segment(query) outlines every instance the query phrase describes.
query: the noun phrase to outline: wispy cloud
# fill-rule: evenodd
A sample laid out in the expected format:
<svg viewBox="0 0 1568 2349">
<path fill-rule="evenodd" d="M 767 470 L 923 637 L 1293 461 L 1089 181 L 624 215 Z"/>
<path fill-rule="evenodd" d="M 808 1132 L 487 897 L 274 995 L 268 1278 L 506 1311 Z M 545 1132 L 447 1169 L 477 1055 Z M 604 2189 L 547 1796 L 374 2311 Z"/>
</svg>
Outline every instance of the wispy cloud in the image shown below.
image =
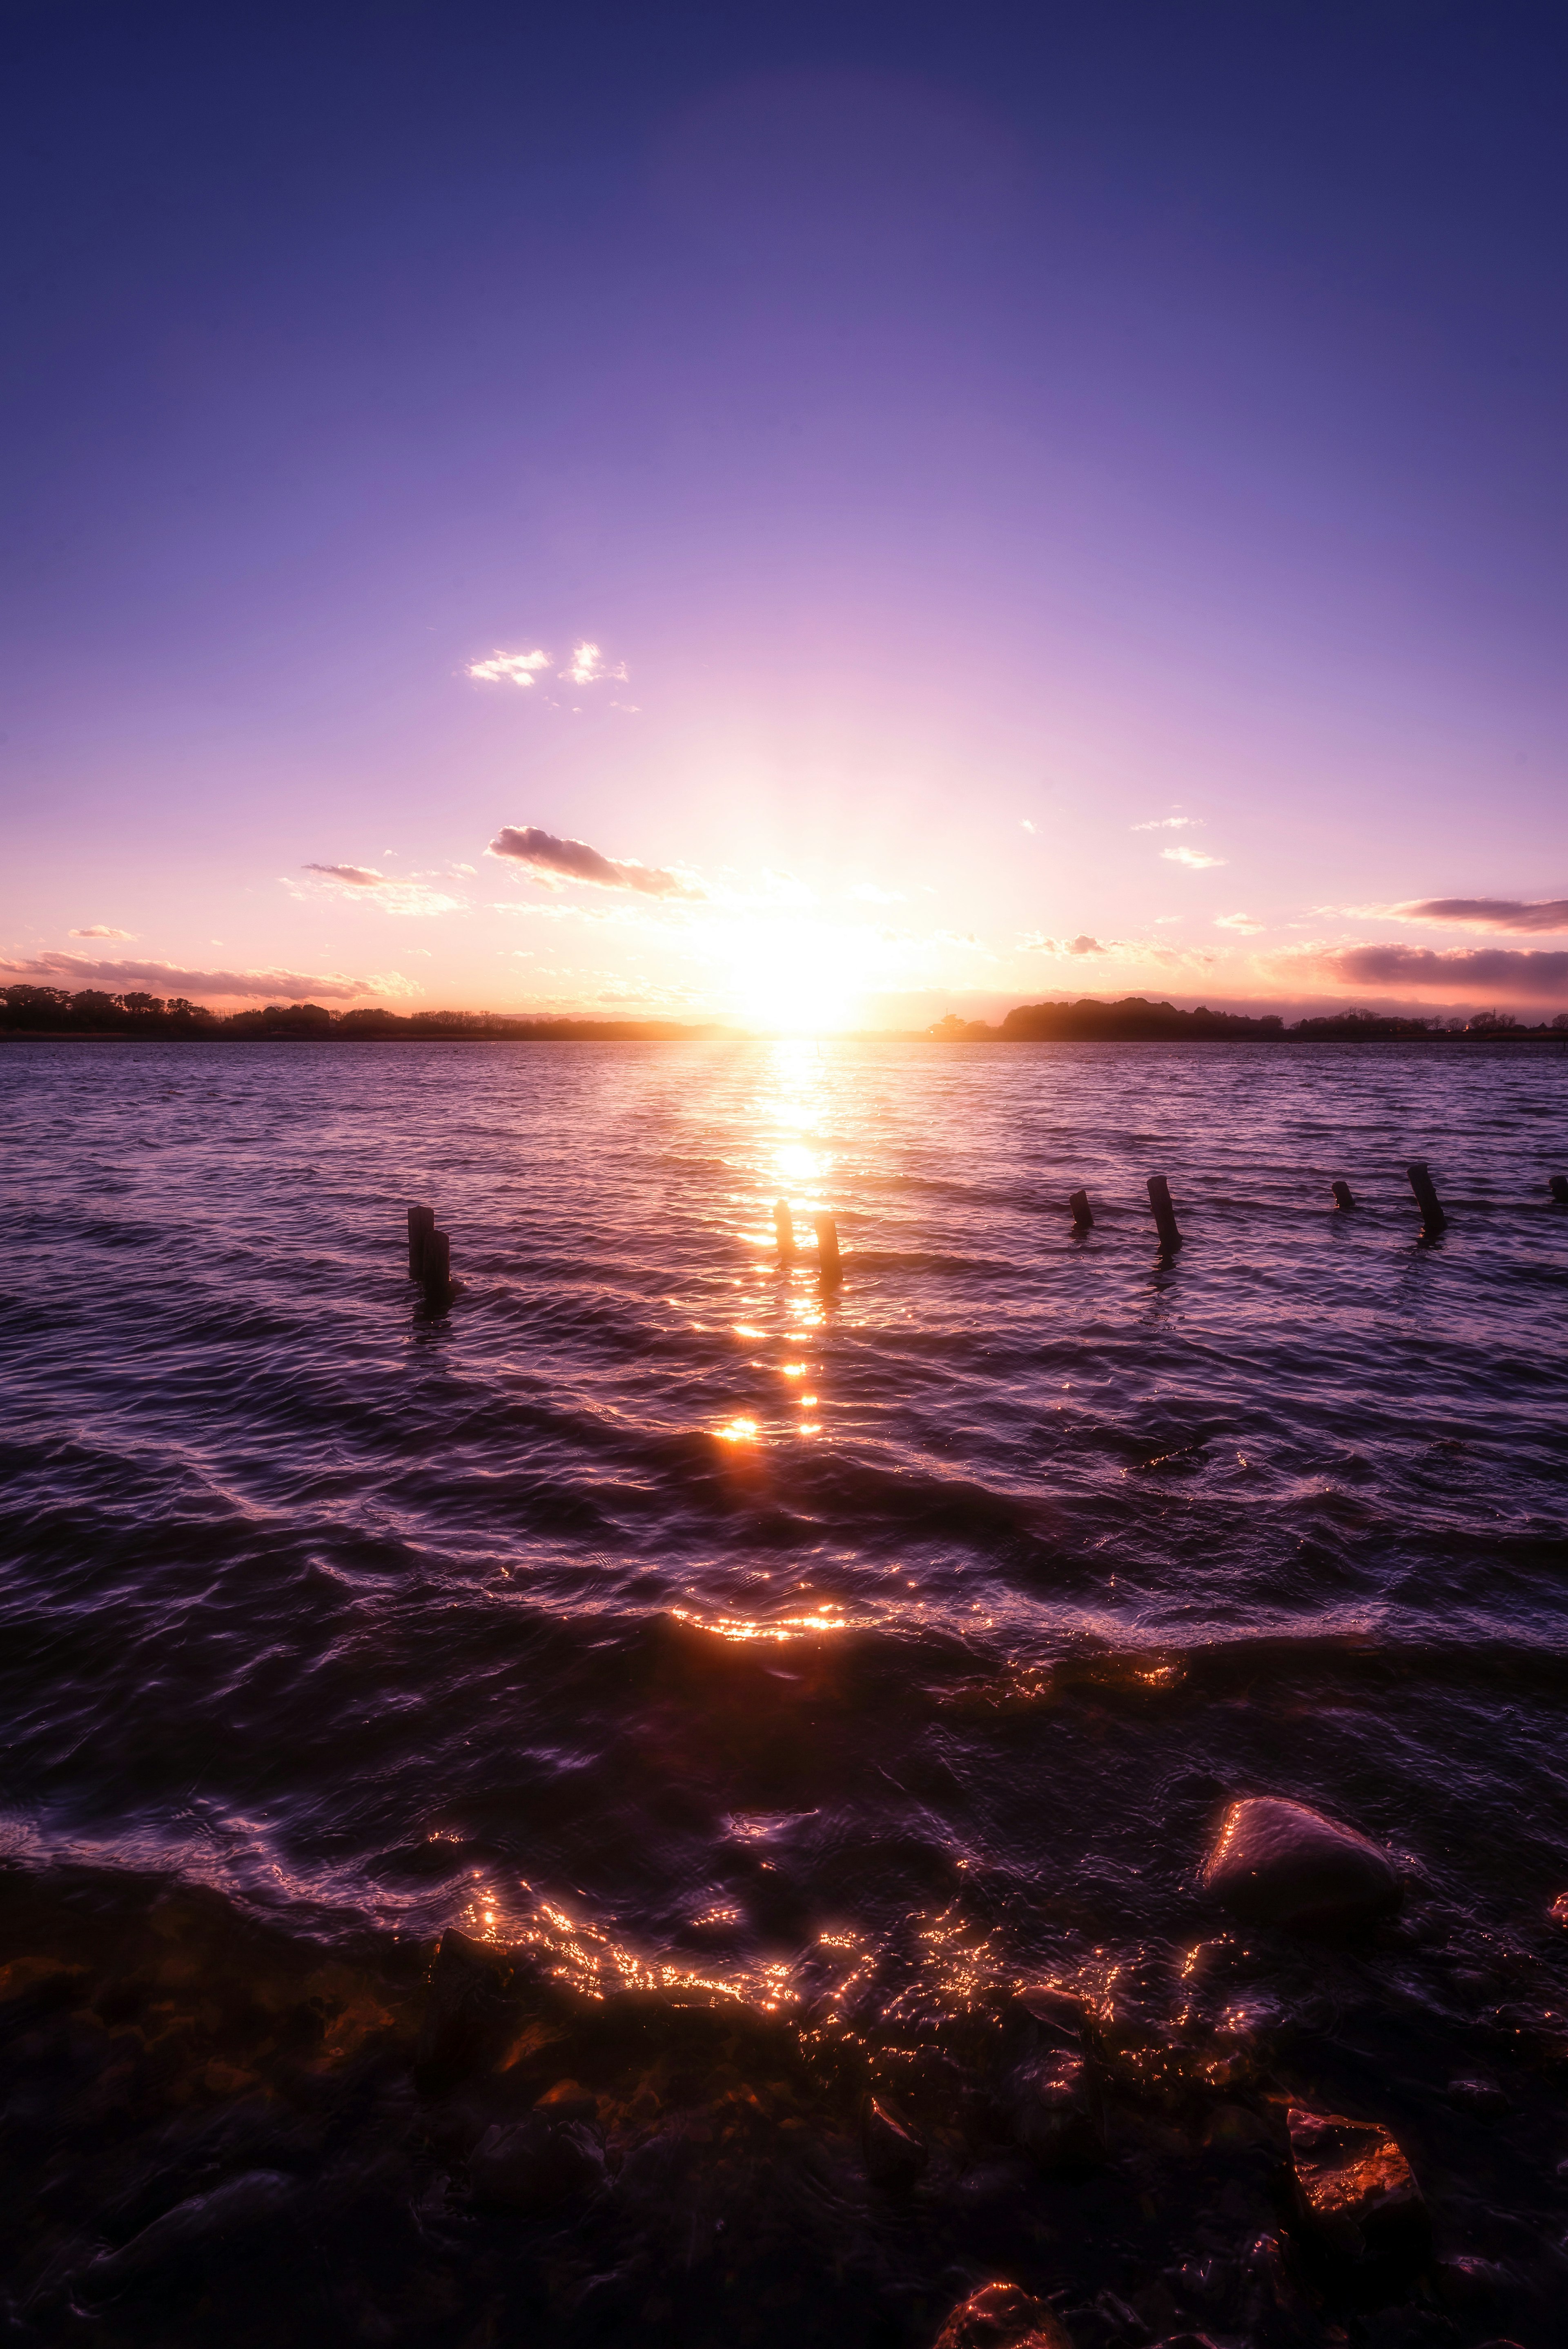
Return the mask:
<svg viewBox="0 0 1568 2349">
<path fill-rule="evenodd" d="M 1036 833 L 1036 827 L 1033 822 L 1027 819 L 1020 820 L 1022 829 L 1032 834 Z"/>
<path fill-rule="evenodd" d="M 462 909 L 465 900 L 429 887 L 421 880 L 398 881 L 374 869 L 353 865 L 308 863 L 301 870 L 313 876 L 313 888 L 351 900 L 373 903 L 387 913 L 408 916 L 428 916 Z M 300 894 L 293 883 L 285 880 L 284 885 Z"/>
<path fill-rule="evenodd" d="M 1441 898 L 1410 902 L 1378 910 L 1403 922 L 1418 922 L 1519 934 L 1568 931 L 1568 898 L 1541 901 L 1518 901 L 1486 898 Z"/>
<path fill-rule="evenodd" d="M 318 863 L 307 863 L 302 869 L 335 880 L 352 889 L 377 890 L 387 885 L 387 877 L 374 868 L 365 868 L 346 864 L 328 864 Z"/>
<path fill-rule="evenodd" d="M 848 893 L 851 897 L 867 903 L 880 905 L 891 905 L 905 902 L 900 894 L 889 891 L 873 883 L 862 882 L 852 885 Z"/>
<path fill-rule="evenodd" d="M 1193 870 L 1213 867 L 1224 864 L 1226 860 L 1202 853 L 1183 845 L 1161 851 L 1161 857 Z"/>
<path fill-rule="evenodd" d="M 1174 815 L 1161 819 L 1154 819 L 1134 825 L 1130 829 L 1135 832 L 1145 832 L 1161 830 L 1181 830 L 1190 828 L 1202 828 L 1202 820 L 1184 815 Z"/>
<path fill-rule="evenodd" d="M 0 972 L 12 978 L 79 988 L 100 987 L 118 993 L 132 990 L 197 999 L 220 998 L 265 1001 L 348 1001 L 370 996 L 413 995 L 422 990 L 395 971 L 362 980 L 340 973 L 305 974 L 282 969 L 238 971 L 190 968 L 159 961 L 106 961 L 58 951 L 25 961 L 0 959 Z"/>
<path fill-rule="evenodd" d="M 570 663 L 562 669 L 562 676 L 574 684 L 584 685 L 612 679 L 627 682 L 629 673 L 624 662 L 612 667 L 606 667 L 600 647 L 591 642 L 583 642 L 574 647 Z"/>
<path fill-rule="evenodd" d="M 1215 917 L 1214 926 L 1245 935 L 1258 935 L 1264 926 L 1256 922 L 1244 913 L 1233 913 L 1229 915 Z"/>
<path fill-rule="evenodd" d="M 1431 949 L 1389 942 L 1306 948 L 1281 959 L 1280 968 L 1295 976 L 1309 970 L 1314 976 L 1357 988 L 1388 987 L 1406 991 L 1438 991 L 1453 999 L 1497 996 L 1524 1001 L 1568 1000 L 1568 952 L 1499 948 Z"/>
<path fill-rule="evenodd" d="M 527 653 L 507 653 L 499 649 L 490 658 L 469 664 L 465 673 L 472 679 L 487 682 L 508 681 L 521 688 L 531 688 L 535 681 L 535 673 L 551 668 L 553 664 L 549 655 L 539 649 Z"/>
<path fill-rule="evenodd" d="M 126 930 L 109 926 L 96 925 L 72 929 L 67 933 L 70 936 L 77 938 L 124 941 L 131 940 L 136 935 Z"/>
<path fill-rule="evenodd" d="M 695 900 L 704 897 L 704 890 L 667 871 L 609 858 L 583 842 L 554 836 L 536 826 L 503 827 L 488 846 L 488 855 L 518 860 L 538 876 L 555 883 L 573 882 L 603 888 L 630 890 L 655 897 Z"/>
</svg>

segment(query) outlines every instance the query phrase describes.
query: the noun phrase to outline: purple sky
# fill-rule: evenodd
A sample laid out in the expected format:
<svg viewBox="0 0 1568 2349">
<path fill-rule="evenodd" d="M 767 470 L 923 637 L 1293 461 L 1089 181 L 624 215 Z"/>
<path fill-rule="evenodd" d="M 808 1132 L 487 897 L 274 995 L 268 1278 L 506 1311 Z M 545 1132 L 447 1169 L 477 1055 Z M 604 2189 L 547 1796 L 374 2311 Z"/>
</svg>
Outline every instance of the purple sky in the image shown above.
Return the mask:
<svg viewBox="0 0 1568 2349">
<path fill-rule="evenodd" d="M 1337 999 L 1443 1012 L 1568 1007 L 1568 847 L 1564 841 L 1565 19 L 1516 5 L 611 8 L 588 22 L 515 7 L 124 8 L 62 1 L 7 16 L 4 602 L 0 773 L 6 811 L 0 975 L 241 999 L 717 1014 L 787 1023 L 903 1022 L 1083 992 L 1298 1009 Z"/>
</svg>

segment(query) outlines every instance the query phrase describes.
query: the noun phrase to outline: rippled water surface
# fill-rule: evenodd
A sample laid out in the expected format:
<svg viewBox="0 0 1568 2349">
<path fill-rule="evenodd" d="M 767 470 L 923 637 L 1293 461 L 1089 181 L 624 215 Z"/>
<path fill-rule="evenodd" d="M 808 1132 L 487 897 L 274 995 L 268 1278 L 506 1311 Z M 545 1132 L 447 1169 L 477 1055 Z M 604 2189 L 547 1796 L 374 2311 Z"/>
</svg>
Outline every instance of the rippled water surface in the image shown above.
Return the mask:
<svg viewBox="0 0 1568 2349">
<path fill-rule="evenodd" d="M 919 2106 L 921 2050 L 956 2048 L 976 2002 L 1045 1976 L 1172 2013 L 1182 1953 L 1213 1929 L 1194 1883 L 1206 1834 L 1232 1795 L 1287 1793 L 1352 1822 L 1400 1856 L 1418 1922 L 1346 1987 L 1272 1988 L 1233 2039 L 1296 1998 L 1376 2017 L 1322 2060 L 1388 2075 L 1384 2102 L 1462 2198 L 1470 2123 L 1442 2099 L 1477 2021 L 1515 1995 L 1529 2017 L 1482 2053 L 1511 2106 L 1480 2200 L 1555 2241 L 1568 2127 L 1548 2118 L 1568 1844 L 1564 1383 L 1568 1226 L 1546 1179 L 1568 1169 L 1568 1058 L 1538 1049 L 925 1047 L 782 1043 L 724 1047 L 8 1045 L 0 1062 L 5 1174 L 4 1831 L 21 1883 L 204 1886 L 240 1916 L 322 1947 L 425 1950 L 446 1924 L 531 1951 L 578 1988 L 719 1992 L 875 2050 Z M 405 1207 L 423 1199 L 450 1236 L 459 1293 L 436 1314 L 406 1277 Z M 1161 1260 L 1143 1191 L 1167 1173 L 1186 1245 Z M 1450 1222 L 1426 1242 L 1403 1172 L 1428 1158 Z M 843 1278 L 822 1288 L 809 1217 L 837 1215 Z M 771 1210 L 792 1200 L 803 1251 L 779 1262 Z M 1083 1184 L 1097 1222 L 1075 1235 L 1066 1197 Z"/>
</svg>

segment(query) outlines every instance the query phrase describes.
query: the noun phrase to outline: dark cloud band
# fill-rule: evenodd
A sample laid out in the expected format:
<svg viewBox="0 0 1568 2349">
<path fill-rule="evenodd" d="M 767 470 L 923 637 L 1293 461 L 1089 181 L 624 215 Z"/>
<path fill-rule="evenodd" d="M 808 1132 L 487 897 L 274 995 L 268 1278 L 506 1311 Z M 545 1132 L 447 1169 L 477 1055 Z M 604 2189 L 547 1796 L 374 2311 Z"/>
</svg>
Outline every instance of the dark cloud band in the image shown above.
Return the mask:
<svg viewBox="0 0 1568 2349">
<path fill-rule="evenodd" d="M 1398 918 L 1413 921 L 1427 921 L 1520 933 L 1568 931 L 1568 899 L 1542 901 L 1513 901 L 1482 898 L 1446 898 L 1412 902 L 1393 909 Z"/>
<path fill-rule="evenodd" d="M 1439 990 L 1450 997 L 1502 996 L 1530 1001 L 1568 999 L 1568 952 L 1484 947 L 1439 951 L 1396 944 L 1355 946 L 1312 957 L 1314 969 L 1346 985 Z"/>
<path fill-rule="evenodd" d="M 326 977 L 278 970 L 242 972 L 191 969 L 152 961 L 100 961 L 75 955 L 51 952 L 26 963 L 0 961 L 0 975 L 44 985 L 98 986 L 121 992 L 127 989 L 152 989 L 164 996 L 238 998 L 263 1001 L 351 1001 L 387 990 L 339 975 Z"/>
</svg>

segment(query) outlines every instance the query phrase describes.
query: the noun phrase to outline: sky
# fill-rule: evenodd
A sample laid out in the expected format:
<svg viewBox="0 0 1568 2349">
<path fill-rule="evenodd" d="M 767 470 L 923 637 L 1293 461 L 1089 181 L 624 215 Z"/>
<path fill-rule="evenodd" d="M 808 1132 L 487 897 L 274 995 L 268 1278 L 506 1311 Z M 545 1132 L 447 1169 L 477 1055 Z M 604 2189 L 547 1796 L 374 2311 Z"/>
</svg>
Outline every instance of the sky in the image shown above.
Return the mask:
<svg viewBox="0 0 1568 2349">
<path fill-rule="evenodd" d="M 1568 16 L 1559 5 L 1169 0 L 601 6 L 590 14 L 474 0 L 323 5 L 8 0 L 1 10 L 0 980 L 184 995 L 224 1009 L 265 1001 L 717 1019 L 775 1027 L 904 1026 L 1082 994 L 1300 1013 L 1349 1002 L 1440 1016 L 1568 1008 L 1566 410 L 1568 404 Z"/>
</svg>

